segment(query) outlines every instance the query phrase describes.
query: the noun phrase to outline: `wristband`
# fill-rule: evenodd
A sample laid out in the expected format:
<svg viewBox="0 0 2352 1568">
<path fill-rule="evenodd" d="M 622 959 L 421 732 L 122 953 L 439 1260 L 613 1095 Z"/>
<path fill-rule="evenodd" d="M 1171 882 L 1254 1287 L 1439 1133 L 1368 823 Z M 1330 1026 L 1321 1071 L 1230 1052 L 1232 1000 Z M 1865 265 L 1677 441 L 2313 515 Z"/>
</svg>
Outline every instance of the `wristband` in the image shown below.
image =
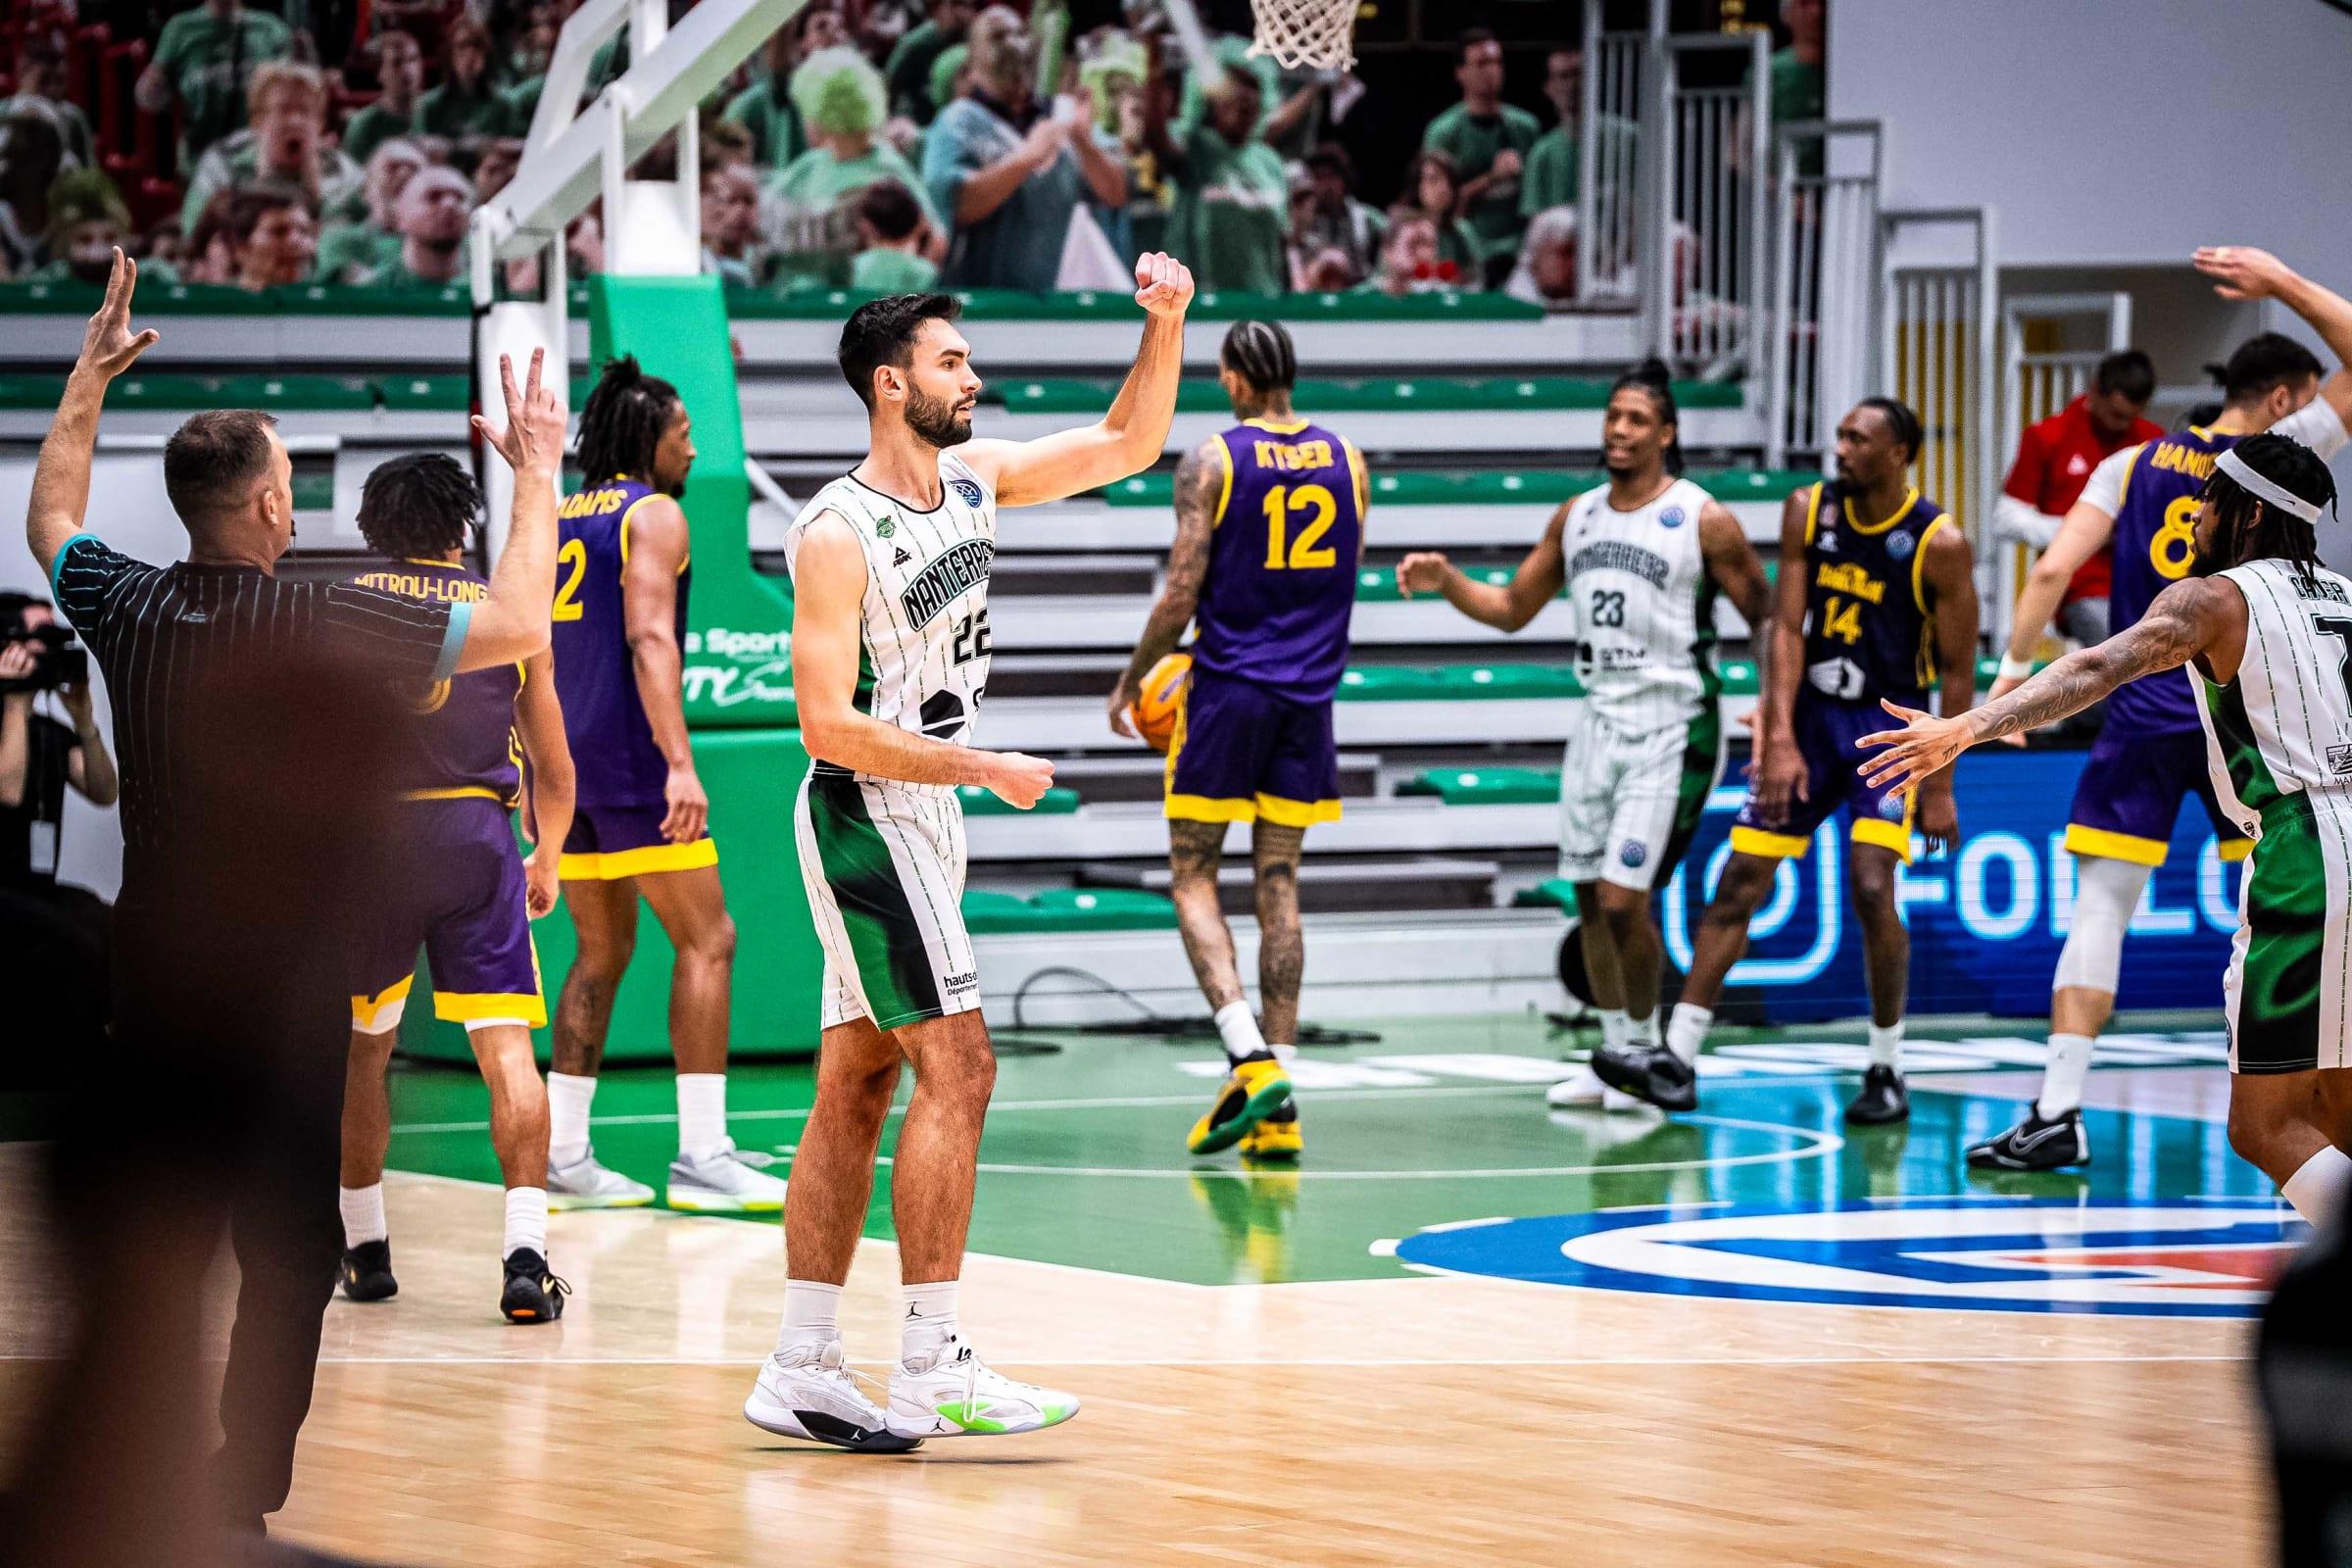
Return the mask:
<svg viewBox="0 0 2352 1568">
<path fill-rule="evenodd" d="M 2034 673 L 2034 665 L 2032 660 L 2022 660 L 2005 653 L 1998 666 L 1999 679 L 2023 681 Z"/>
</svg>

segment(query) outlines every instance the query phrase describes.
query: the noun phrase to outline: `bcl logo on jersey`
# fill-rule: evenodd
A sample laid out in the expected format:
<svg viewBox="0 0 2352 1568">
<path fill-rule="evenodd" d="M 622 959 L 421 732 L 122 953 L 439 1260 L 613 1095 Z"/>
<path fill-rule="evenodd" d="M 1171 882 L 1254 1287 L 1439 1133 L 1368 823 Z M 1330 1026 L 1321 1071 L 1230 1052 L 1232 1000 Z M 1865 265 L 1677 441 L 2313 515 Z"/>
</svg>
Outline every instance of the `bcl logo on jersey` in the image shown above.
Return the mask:
<svg viewBox="0 0 2352 1568">
<path fill-rule="evenodd" d="M 1794 1212 L 1763 1207 L 1598 1213 L 1503 1220 L 1424 1231 L 1397 1244 L 1395 1257 L 1415 1269 L 1631 1292 L 1828 1304 L 2179 1317 L 2252 1317 L 2308 1228 L 2276 1203 L 2239 1200 L 2200 1203 L 2128 1200 L 1976 1201 L 1942 1199 L 1891 1203 L 1859 1200 Z"/>
<path fill-rule="evenodd" d="M 1688 519 L 1685 511 L 1679 507 L 1668 507 L 1660 512 L 1657 520 L 1661 528 L 1672 529 L 1680 526 Z"/>
<path fill-rule="evenodd" d="M 949 480 L 950 488 L 969 507 L 977 508 L 983 504 L 984 493 L 978 483 L 959 477 Z"/>
</svg>

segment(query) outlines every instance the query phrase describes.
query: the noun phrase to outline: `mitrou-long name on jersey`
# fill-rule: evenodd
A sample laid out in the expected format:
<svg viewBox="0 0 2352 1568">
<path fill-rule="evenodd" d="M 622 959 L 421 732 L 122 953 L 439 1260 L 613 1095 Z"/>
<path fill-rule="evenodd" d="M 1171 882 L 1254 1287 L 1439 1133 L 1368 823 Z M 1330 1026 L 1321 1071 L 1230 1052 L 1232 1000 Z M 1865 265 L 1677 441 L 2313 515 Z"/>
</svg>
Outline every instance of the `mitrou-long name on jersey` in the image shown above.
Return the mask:
<svg viewBox="0 0 2352 1568">
<path fill-rule="evenodd" d="M 584 806 L 650 806 L 663 803 L 668 767 L 653 738 L 637 685 L 634 660 L 627 636 L 622 582 L 631 548 L 631 525 L 644 507 L 662 497 L 654 487 L 628 476 L 618 476 L 565 497 L 559 509 L 559 545 L 552 634 L 557 688 L 577 778 L 578 802 Z M 684 648 L 691 575 L 689 557 L 677 568 L 673 630 Z"/>
<path fill-rule="evenodd" d="M 1627 512 L 1611 506 L 1606 484 L 1583 493 L 1572 502 L 1562 527 L 1563 569 L 1574 625 L 1572 652 L 1589 710 L 1626 735 L 1643 735 L 1690 722 L 1718 688 L 1714 663 L 1713 580 L 1707 569 L 1700 541 L 1700 514 L 1712 498 L 1688 479 L 1676 479 L 1647 503 Z"/>
<path fill-rule="evenodd" d="M 483 797 L 514 805 L 520 789 L 520 747 L 514 731 L 514 704 L 523 680 L 522 664 L 495 665 L 444 679 L 412 700 L 416 716 L 405 733 L 399 783 L 408 800 Z M 470 604 L 487 596 L 488 584 L 477 574 L 458 564 L 412 559 L 386 563 L 357 576 L 356 584 L 422 603 Z"/>
<path fill-rule="evenodd" d="M 1845 702 L 1875 704 L 1884 698 L 1918 708 L 1938 676 L 1924 564 L 1928 540 L 1947 521 L 1944 512 L 1913 487 L 1889 517 L 1874 522 L 1862 519 L 1843 484 L 1830 480 L 1813 486 L 1807 505 L 1805 662 L 1807 684 L 1819 695 Z"/>
<path fill-rule="evenodd" d="M 1225 469 L 1209 559 L 1196 612 L 1198 635 L 1191 651 L 1199 667 L 1247 680 L 1301 703 L 1325 703 L 1335 694 L 1346 666 L 1363 526 L 1357 500 L 1361 458 L 1342 436 L 1305 420 L 1275 421 L 1260 418 L 1242 421 L 1213 438 Z"/>
<path fill-rule="evenodd" d="M 992 662 L 987 596 L 996 546 L 996 498 L 972 468 L 949 451 L 938 456 L 941 501 L 923 509 L 845 475 L 820 489 L 796 517 L 784 537 L 788 569 L 795 570 L 808 526 L 829 512 L 848 523 L 865 556 L 865 589 L 860 606 L 860 662 L 852 700 L 858 710 L 883 722 L 952 744 L 969 744 Z M 946 787 L 892 783 L 894 788 L 937 793 Z M 818 763 L 819 772 L 843 772 L 831 763 Z"/>
</svg>

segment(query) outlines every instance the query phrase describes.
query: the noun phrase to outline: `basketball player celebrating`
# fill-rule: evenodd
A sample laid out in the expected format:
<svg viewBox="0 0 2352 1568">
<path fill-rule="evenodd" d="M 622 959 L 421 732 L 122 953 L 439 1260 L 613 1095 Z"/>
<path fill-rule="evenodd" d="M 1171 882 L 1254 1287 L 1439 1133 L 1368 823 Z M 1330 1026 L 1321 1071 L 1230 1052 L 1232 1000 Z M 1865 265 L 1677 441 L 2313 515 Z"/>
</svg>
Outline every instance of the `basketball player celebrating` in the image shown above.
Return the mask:
<svg viewBox="0 0 2352 1568">
<path fill-rule="evenodd" d="M 2049 1052 L 2039 1095 L 2023 1122 L 1967 1151 L 1970 1166 L 1997 1170 L 2046 1170 L 2084 1164 L 2091 1154 L 2079 1106 L 2096 1037 L 2113 1012 L 2124 937 L 2152 870 L 2162 864 L 2183 797 L 2194 792 L 2205 807 L 2227 858 L 2242 858 L 2247 847 L 2214 792 L 2191 681 L 2174 661 L 2120 688 L 2078 783 L 2065 839 L 2078 863 L 2072 922 L 2054 973 Z M 2119 451 L 2098 466 L 2019 596 L 2010 642 L 1993 697 L 2018 688 L 2074 570 L 2112 543 L 2111 621 L 2118 630 L 2132 625 L 2169 585 L 2188 574 L 2194 558 L 2190 523 L 2219 455 L 2250 435 L 2276 428 L 2328 459 L 2345 445 L 2352 409 L 2352 373 L 2341 368 L 2323 384 L 2321 364 L 2302 344 L 2266 332 L 2238 347 L 2225 367 L 2223 412 L 2215 421 Z M 2343 364 L 2352 366 L 2352 303 L 2295 274 L 2268 253 L 2239 246 L 2200 249 L 2195 261 L 2228 299 L 2278 298 L 2313 327 Z"/>
<path fill-rule="evenodd" d="M 1963 749 L 2060 719 L 2146 675 L 2188 667 L 2213 788 L 2227 812 L 2255 839 L 2224 991 L 2230 1038 L 2229 1135 L 2233 1150 L 2273 1178 L 2301 1216 L 2324 1229 L 2339 1208 L 2352 1166 L 2340 1072 L 2352 1062 L 2352 919 L 2344 891 L 2352 879 L 2352 773 L 2342 760 L 2352 745 L 2352 582 L 2317 564 L 2315 522 L 2336 492 L 2323 460 L 2310 448 L 2274 432 L 2212 449 L 2212 473 L 2184 511 L 2183 577 L 2158 592 L 2129 628 L 2096 647 L 2073 653 L 1971 712 L 1942 719 L 1886 702 L 1905 727 L 1860 737 L 1861 748 L 1886 748 L 1861 764 L 1873 790 L 1904 789 L 1949 764 Z M 2260 268 L 2227 260 L 2208 267 L 2225 277 L 2252 278 Z"/>
<path fill-rule="evenodd" d="M 796 1157 L 784 1220 L 791 1276 L 778 1342 L 743 1410 L 763 1430 L 859 1448 L 905 1448 L 930 1436 L 1004 1435 L 1057 1425 L 1078 1410 L 1072 1396 L 1014 1382 L 986 1367 L 958 1332 L 956 1299 L 980 1137 L 996 1070 L 969 938 L 959 914 L 965 844 L 956 786 L 983 786 L 1018 808 L 1032 808 L 1052 782 L 1050 762 L 970 744 L 990 662 L 987 594 L 998 508 L 1035 505 L 1106 484 L 1145 468 L 1162 452 L 1173 414 L 1192 275 L 1167 255 L 1138 260 L 1136 300 L 1148 314 L 1137 362 L 1102 421 L 1026 443 L 971 440 L 971 412 L 980 389 L 952 295 L 897 295 L 861 305 L 844 327 L 838 362 L 869 413 L 870 454 L 812 499 L 788 529 L 784 546 L 795 585 L 794 679 L 804 735 L 813 761 L 795 808 L 802 871 L 826 959 L 817 1093 Z M 837 1302 L 867 1209 L 877 1146 L 904 1061 L 916 1077 L 894 1156 L 891 1199 L 905 1293 L 901 1345 L 884 1410 L 864 1396 L 843 1361 Z"/>
<path fill-rule="evenodd" d="M 1398 566 L 1398 583 L 1407 593 L 1437 592 L 1477 620 L 1510 633 L 1526 625 L 1566 587 L 1583 700 L 1573 706 L 1562 772 L 1560 875 L 1576 886 L 1585 956 L 1607 1050 L 1654 1047 L 1663 947 L 1650 907 L 1652 887 L 1673 874 L 1723 765 L 1713 611 L 1716 594 L 1726 594 L 1753 626 L 1766 625 L 1772 589 L 1735 514 L 1682 474 L 1677 411 L 1663 366 L 1653 361 L 1615 382 L 1604 415 L 1603 453 L 1608 481 L 1563 505 L 1507 585 L 1475 582 L 1438 554 L 1409 554 Z M 1587 1071 L 1554 1086 L 1550 1102 L 1558 1106 L 1598 1102 L 1603 1087 Z"/>
<path fill-rule="evenodd" d="M 1807 854 L 1816 829 L 1841 807 L 1851 822 L 1848 886 L 1862 927 L 1872 1010 L 1869 1066 L 1845 1116 L 1864 1125 L 1907 1118 L 1908 1099 L 1899 1064 L 1909 962 L 1909 940 L 1896 896 L 1896 868 L 1911 859 L 1913 816 L 1932 849 L 1940 852 L 1959 836 L 1949 773 L 1929 777 L 1920 791 L 1860 789 L 1848 761 L 1854 739 L 1876 721 L 1877 703 L 1893 697 L 1924 708 L 1928 687 L 1939 684 L 1944 709 L 1957 715 L 1973 699 L 1979 610 L 1970 549 L 1957 524 L 1905 479 L 1922 438 L 1917 415 L 1897 400 L 1871 397 L 1847 414 L 1837 429 L 1837 478 L 1791 495 L 1784 507 L 1777 589 L 1764 680 L 1766 699 L 1750 793 L 1732 830 L 1730 856 L 1693 944 L 1693 959 L 1664 1046 L 1596 1053 L 1593 1067 L 1602 1080 L 1670 1110 L 1689 1110 L 1697 1103 L 1695 1062 L 1726 976 L 1746 948 L 1749 921 L 1775 886 L 1780 860 Z"/>
<path fill-rule="evenodd" d="M 596 1162 L 589 1142 L 589 1119 L 615 994 L 633 955 L 641 895 L 675 950 L 668 1019 L 677 1074 L 679 1149 L 664 1194 L 670 1207 L 710 1211 L 777 1211 L 783 1204 L 784 1183 L 743 1162 L 725 1129 L 725 1076 L 735 927 L 726 909 L 704 787 L 697 776 L 683 710 L 682 654 L 691 574 L 688 524 L 679 503 L 694 457 L 689 415 L 674 388 L 626 357 L 608 364 L 582 412 L 577 445 L 584 487 L 562 502 L 553 649 L 558 690 L 578 776 L 578 804 L 560 865 L 578 948 L 559 998 L 550 1076 L 550 1202 L 560 1208 L 644 1205 L 653 1190 Z"/>
<path fill-rule="evenodd" d="M 1198 616 L 1192 667 L 1164 773 L 1174 898 L 1185 947 L 1224 1043 L 1231 1074 L 1187 1138 L 1194 1155 L 1240 1144 L 1245 1159 L 1295 1160 L 1302 1151 L 1301 1129 L 1284 1064 L 1295 1043 L 1303 961 L 1297 876 L 1306 827 L 1341 816 L 1332 702 L 1344 670 L 1370 490 L 1362 458 L 1346 439 L 1298 416 L 1291 406 L 1298 363 L 1290 334 L 1276 322 L 1238 321 L 1220 348 L 1220 380 L 1239 422 L 1185 455 L 1174 477 L 1177 529 L 1166 580 L 1135 654 L 1107 701 L 1112 729 L 1134 738 L 1128 711 L 1147 674 Z M 1261 1018 L 1252 1017 L 1218 895 L 1217 872 L 1231 823 L 1251 822 Z"/>
<path fill-rule="evenodd" d="M 381 1183 L 391 1128 L 385 1074 L 421 944 L 430 960 L 436 1017 L 463 1022 L 490 1093 L 491 1134 L 507 1191 L 502 1310 L 513 1323 L 540 1323 L 562 1316 L 564 1287 L 549 1272 L 547 1231 L 548 1108 L 529 1031 L 547 1021 L 529 920 L 549 912 L 557 899 L 558 857 L 572 814 L 573 775 L 548 652 L 517 664 L 493 666 L 443 681 L 421 696 L 414 729 L 401 833 L 368 899 L 368 935 L 359 961 L 341 1130 L 342 1292 L 353 1300 L 377 1301 L 395 1294 Z M 358 585 L 422 602 L 471 605 L 486 594 L 487 582 L 462 564 L 467 527 L 481 515 L 481 498 L 472 478 L 446 455 L 399 457 L 378 466 L 366 481 L 358 514 L 361 534 L 388 561 L 357 578 Z M 526 755 L 537 842 L 526 868 L 507 815 L 520 796 Z"/>
</svg>

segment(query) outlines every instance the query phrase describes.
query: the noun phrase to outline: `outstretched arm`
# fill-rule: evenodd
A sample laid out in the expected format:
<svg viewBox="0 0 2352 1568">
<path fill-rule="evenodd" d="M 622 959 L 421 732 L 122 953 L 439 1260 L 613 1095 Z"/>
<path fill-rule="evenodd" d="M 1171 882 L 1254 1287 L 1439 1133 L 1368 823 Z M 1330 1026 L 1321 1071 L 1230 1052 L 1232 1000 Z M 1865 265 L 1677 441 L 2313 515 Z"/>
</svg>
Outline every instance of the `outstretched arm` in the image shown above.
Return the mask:
<svg viewBox="0 0 2352 1568">
<path fill-rule="evenodd" d="M 1874 787 L 1889 783 L 1906 787 L 1946 766 L 1969 747 L 2056 721 L 2087 708 L 2127 682 L 2152 672 L 2179 667 L 2203 653 L 2226 654 L 2232 645 L 2242 648 L 2247 618 L 2243 596 L 2226 577 L 2190 577 L 2160 592 L 2138 623 L 2100 644 L 2073 652 L 2028 679 L 2011 692 L 1958 716 L 1938 717 L 1884 702 L 1881 706 L 1907 722 L 1904 727 L 1864 736 L 1856 744 L 1861 749 L 1886 748 L 1884 754 L 1861 764 L 1860 773 Z"/>
<path fill-rule="evenodd" d="M 2199 270 L 2216 279 L 2216 293 L 2232 300 L 2277 298 L 2310 325 L 2339 362 L 2337 370 L 2324 380 L 2318 393 L 2334 411 L 2340 421 L 2352 426 L 2352 302 L 2293 271 L 2271 253 L 2249 246 L 2201 247 L 2192 258 Z"/>
<path fill-rule="evenodd" d="M 1016 507 L 1055 500 L 1111 483 L 1147 468 L 1163 452 L 1174 413 L 1182 364 L 1184 316 L 1195 291 L 1191 272 L 1172 257 L 1153 252 L 1136 262 L 1137 302 L 1148 314 L 1136 362 L 1106 415 L 1098 423 L 1026 442 L 975 439 L 961 450 L 966 462 L 995 492 L 999 507 Z"/>
<path fill-rule="evenodd" d="M 1556 509 L 1540 540 L 1519 565 L 1506 585 L 1472 580 L 1440 552 L 1422 552 L 1405 555 L 1397 568 L 1398 587 L 1407 596 L 1435 592 L 1474 620 L 1511 634 L 1525 627 L 1566 585 L 1562 539 L 1570 503 L 1563 503 Z"/>
<path fill-rule="evenodd" d="M 35 469 L 27 514 L 27 543 L 44 576 L 52 575 L 55 557 L 82 526 L 88 499 L 95 435 L 107 386 L 160 337 L 152 328 L 133 333 L 129 326 L 129 313 L 138 267 L 117 247 L 104 299 L 88 323 L 82 348 L 68 380 L 53 424 L 42 443 Z"/>
<path fill-rule="evenodd" d="M 552 388 L 543 385 L 544 351 L 534 351 L 524 387 L 516 387 L 511 358 L 501 355 L 501 378 L 508 424 L 498 430 L 477 414 L 471 423 L 515 472 L 508 539 L 491 570 L 487 596 L 472 603 L 456 667 L 462 672 L 528 659 L 549 646 L 555 579 L 557 486 L 565 430 L 565 412 Z"/>
<path fill-rule="evenodd" d="M 1167 575 L 1134 654 L 1106 702 L 1111 729 L 1120 735 L 1137 738 L 1127 712 L 1151 668 L 1173 650 L 1196 612 L 1208 562 L 1211 535 L 1218 519 L 1218 503 L 1225 479 L 1222 461 L 1210 453 L 1217 440 L 1213 439 L 1187 454 L 1177 468 L 1174 485 L 1177 532 L 1170 556 Z"/>
</svg>

